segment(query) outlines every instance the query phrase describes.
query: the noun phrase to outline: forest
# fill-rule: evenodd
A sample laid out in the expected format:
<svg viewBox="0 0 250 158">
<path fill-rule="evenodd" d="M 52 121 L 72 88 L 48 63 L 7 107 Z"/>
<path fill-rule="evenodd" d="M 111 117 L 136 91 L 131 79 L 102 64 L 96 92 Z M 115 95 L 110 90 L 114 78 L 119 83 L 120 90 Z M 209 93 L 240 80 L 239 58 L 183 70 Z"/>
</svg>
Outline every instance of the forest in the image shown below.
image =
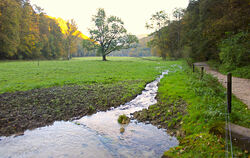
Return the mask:
<svg viewBox="0 0 250 158">
<path fill-rule="evenodd" d="M 82 44 L 81 43 L 82 39 L 87 39 L 88 37 L 84 35 L 79 31 L 78 32 L 77 26 L 74 20 L 67 21 L 67 22 L 60 18 L 54 18 L 47 15 L 43 10 L 43 9 L 37 6 L 31 6 L 30 2 L 26 0 L 1 0 L 0 3 L 0 59 L 8 59 L 12 60 L 23 59 L 27 59 L 31 60 L 38 59 L 60 59 L 58 58 L 68 59 L 72 57 L 72 53 L 79 53 L 83 52 Z"/>
<path fill-rule="evenodd" d="M 247 76 L 248 71 L 250 68 L 250 54 L 249 35 L 250 9 L 248 0 L 190 0 L 188 7 L 186 9 L 176 8 L 173 14 L 174 20 L 170 21 L 170 17 L 162 11 L 157 12 L 150 20 L 154 20 L 166 25 L 161 25 L 161 27 L 152 27 L 152 23 L 147 27 L 156 29 L 152 35 L 153 39 L 150 43 L 152 48 L 158 49 L 158 55 L 164 58 L 168 57 L 177 58 L 186 58 L 190 64 L 196 61 L 207 61 L 219 69 L 223 72 L 236 70 L 239 73 L 245 73 L 238 76 Z"/>
<path fill-rule="evenodd" d="M 156 55 L 164 58 L 168 57 L 177 58 L 185 58 L 191 63 L 194 61 L 208 61 L 218 67 L 223 71 L 229 71 L 237 68 L 248 69 L 250 59 L 249 44 L 249 16 L 250 12 L 248 0 L 190 0 L 188 7 L 186 9 L 176 8 L 173 14 L 174 19 L 170 21 L 170 16 L 164 14 L 161 10 L 157 16 L 164 16 L 159 21 L 164 21 L 165 25 L 155 29 L 150 37 L 142 38 L 135 48 L 113 52 L 110 56 L 147 56 Z M 69 59 L 73 56 L 77 57 L 84 56 L 93 56 L 97 55 L 95 51 L 86 51 L 82 46 L 82 40 L 89 38 L 78 31 L 76 23 L 72 20 L 67 22 L 59 18 L 58 19 L 48 16 L 39 6 L 32 6 L 27 0 L 2 0 L 0 3 L 0 59 L 59 59 L 57 58 Z"/>
</svg>

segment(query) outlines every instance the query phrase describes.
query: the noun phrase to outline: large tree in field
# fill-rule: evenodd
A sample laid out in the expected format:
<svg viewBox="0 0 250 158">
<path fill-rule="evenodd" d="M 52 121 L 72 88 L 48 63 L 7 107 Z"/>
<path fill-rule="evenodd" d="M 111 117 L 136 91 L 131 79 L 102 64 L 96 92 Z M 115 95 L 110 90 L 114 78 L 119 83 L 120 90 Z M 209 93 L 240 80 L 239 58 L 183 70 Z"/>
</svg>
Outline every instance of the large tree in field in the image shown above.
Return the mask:
<svg viewBox="0 0 250 158">
<path fill-rule="evenodd" d="M 97 14 L 93 16 L 92 21 L 94 22 L 95 26 L 94 28 L 89 30 L 91 40 L 85 40 L 83 46 L 89 50 L 97 49 L 97 52 L 102 55 L 103 59 L 103 61 L 106 61 L 106 56 L 112 52 L 118 50 L 130 48 L 134 45 L 133 44 L 138 42 L 138 40 L 136 36 L 135 35 L 127 34 L 127 30 L 124 27 L 124 22 L 119 18 L 115 16 L 113 16 L 107 17 L 105 12 L 104 9 L 98 9 L 98 10 Z"/>
</svg>

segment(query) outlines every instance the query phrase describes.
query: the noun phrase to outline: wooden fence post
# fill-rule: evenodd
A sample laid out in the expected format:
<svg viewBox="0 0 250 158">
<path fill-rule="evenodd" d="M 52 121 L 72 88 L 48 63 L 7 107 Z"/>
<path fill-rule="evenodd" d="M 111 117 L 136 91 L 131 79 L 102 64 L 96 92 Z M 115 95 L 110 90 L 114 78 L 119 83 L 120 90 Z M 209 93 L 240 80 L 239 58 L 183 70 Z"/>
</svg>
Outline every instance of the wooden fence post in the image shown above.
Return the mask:
<svg viewBox="0 0 250 158">
<path fill-rule="evenodd" d="M 227 75 L 227 98 L 228 112 L 231 113 L 231 106 L 232 92 L 232 75 L 233 74 L 229 73 Z"/>
<path fill-rule="evenodd" d="M 201 67 L 201 80 L 203 78 L 204 68 L 205 67 Z"/>
</svg>

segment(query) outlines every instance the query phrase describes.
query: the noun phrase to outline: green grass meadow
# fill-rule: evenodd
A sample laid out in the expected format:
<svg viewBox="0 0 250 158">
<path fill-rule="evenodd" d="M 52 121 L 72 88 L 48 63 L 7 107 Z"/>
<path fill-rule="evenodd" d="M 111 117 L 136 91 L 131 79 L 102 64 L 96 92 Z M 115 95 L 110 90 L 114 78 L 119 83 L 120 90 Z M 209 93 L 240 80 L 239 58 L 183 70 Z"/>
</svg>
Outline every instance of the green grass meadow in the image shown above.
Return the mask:
<svg viewBox="0 0 250 158">
<path fill-rule="evenodd" d="M 0 62 L 0 93 L 20 91 L 24 91 L 32 89 L 41 88 L 46 88 L 55 86 L 72 85 L 86 85 L 100 83 L 104 84 L 109 83 L 115 83 L 121 81 L 140 80 L 141 86 L 145 85 L 145 83 L 149 82 L 155 79 L 160 72 L 168 68 L 169 65 L 180 63 L 175 61 L 164 62 L 159 58 L 142 58 L 120 57 L 108 57 L 109 61 L 105 62 L 101 61 L 101 57 L 85 57 L 83 58 L 74 58 L 70 61 L 64 60 L 39 61 L 39 67 L 37 61 L 4 61 Z"/>
<path fill-rule="evenodd" d="M 23 132 L 27 129 L 31 129 L 50 124 L 57 120 L 69 120 L 75 117 L 80 117 L 100 111 L 105 111 L 112 107 L 116 107 L 125 103 L 131 100 L 143 90 L 145 85 L 156 78 L 164 70 L 170 69 L 172 65 L 182 63 L 179 61 L 163 61 L 159 58 L 143 58 L 109 57 L 107 61 L 103 62 L 100 57 L 90 57 L 86 58 L 75 58 L 69 61 L 65 60 L 49 61 L 40 61 L 38 66 L 38 61 L 0 61 L 0 135 L 7 135 Z"/>
<path fill-rule="evenodd" d="M 191 69 L 183 60 L 173 61 L 164 61 L 160 58 L 154 57 L 137 58 L 131 57 L 108 57 L 108 61 L 103 62 L 100 57 L 85 57 L 81 58 L 74 58 L 68 61 L 62 60 L 40 61 L 38 66 L 38 61 L 0 61 L 0 95 L 5 103 L 1 104 L 3 118 L 0 117 L 0 121 L 5 122 L 1 127 L 3 134 L 7 135 L 27 129 L 41 126 L 56 120 L 65 120 L 99 110 L 107 110 L 109 107 L 118 106 L 132 99 L 144 88 L 145 84 L 155 79 L 165 70 L 169 70 L 169 74 L 164 77 L 159 84 L 158 97 L 157 95 L 158 103 L 150 107 L 148 111 L 146 110 L 148 116 L 152 116 L 152 120 L 157 119 L 165 123 L 168 128 L 176 127 L 185 133 L 185 136 L 179 137 L 180 145 L 165 152 L 165 156 L 172 157 L 223 157 L 225 154 L 225 145 L 224 140 L 221 136 L 224 130 L 224 126 L 226 99 L 226 90 L 221 86 L 217 80 L 210 75 L 204 74 L 203 79 L 200 79 L 200 72 L 193 73 Z M 232 98 L 232 108 L 231 121 L 236 124 L 249 128 L 249 111 L 245 105 L 235 97 Z M 40 119 L 33 119 L 32 125 L 24 120 L 31 115 L 35 118 Z M 235 149 L 235 156 L 241 157 L 246 155 L 239 150 Z M 23 127 L 12 128 L 23 123 Z M 13 115 L 17 115 L 14 120 L 10 121 Z M 223 131 L 217 135 L 218 131 Z M 39 118 L 44 115 L 43 119 Z M 15 93 L 11 92 L 22 91 Z"/>
<path fill-rule="evenodd" d="M 181 120 L 183 123 L 181 128 L 185 133 L 185 137 L 180 139 L 179 147 L 173 148 L 165 153 L 166 156 L 173 157 L 225 157 L 225 140 L 221 137 L 224 137 L 225 118 L 226 96 L 226 90 L 215 78 L 210 75 L 205 74 L 201 80 L 200 76 L 200 72 L 193 73 L 191 69 L 187 64 L 183 64 L 181 69 L 175 69 L 175 72 L 170 72 L 166 77 L 161 80 L 158 91 L 161 102 L 173 102 L 181 98 L 188 104 L 187 109 L 187 115 L 183 116 Z M 250 122 L 249 123 L 250 110 L 248 110 L 246 105 L 233 96 L 232 101 L 232 112 L 230 115 L 231 122 L 249 128 Z M 234 148 L 234 157 L 246 157 L 245 153 L 235 147 Z"/>
</svg>

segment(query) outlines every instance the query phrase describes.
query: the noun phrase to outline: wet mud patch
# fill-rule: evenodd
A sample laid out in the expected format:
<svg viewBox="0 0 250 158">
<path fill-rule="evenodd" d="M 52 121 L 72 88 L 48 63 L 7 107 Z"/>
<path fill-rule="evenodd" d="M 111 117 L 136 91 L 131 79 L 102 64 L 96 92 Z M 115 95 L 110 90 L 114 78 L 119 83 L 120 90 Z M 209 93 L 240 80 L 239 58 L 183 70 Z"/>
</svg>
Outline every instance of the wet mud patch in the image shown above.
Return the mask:
<svg viewBox="0 0 250 158">
<path fill-rule="evenodd" d="M 187 112 L 186 111 L 187 103 L 181 99 L 176 100 L 168 99 L 166 100 L 168 101 L 162 101 L 158 95 L 157 96 L 157 104 L 153 105 L 151 105 L 148 109 L 144 109 L 140 111 L 133 113 L 133 118 L 131 119 L 135 119 L 140 122 L 149 123 L 154 125 L 158 127 L 158 128 L 162 128 L 167 129 L 167 131 L 171 136 L 182 137 L 186 134 L 181 130 L 181 126 L 183 122 L 183 118 L 186 114 Z"/>
<path fill-rule="evenodd" d="M 25 130 L 40 127 L 51 124 L 57 120 L 70 120 L 73 118 L 77 118 L 100 111 L 104 111 L 110 109 L 110 107 L 116 107 L 127 102 L 132 99 L 138 94 L 140 93 L 143 87 L 142 81 L 136 80 L 132 81 L 124 81 L 113 84 L 106 84 L 80 85 L 57 87 L 48 88 L 42 89 L 36 89 L 22 92 L 6 93 L 0 94 L 0 136 L 8 136 L 14 134 L 22 134 Z"/>
</svg>

